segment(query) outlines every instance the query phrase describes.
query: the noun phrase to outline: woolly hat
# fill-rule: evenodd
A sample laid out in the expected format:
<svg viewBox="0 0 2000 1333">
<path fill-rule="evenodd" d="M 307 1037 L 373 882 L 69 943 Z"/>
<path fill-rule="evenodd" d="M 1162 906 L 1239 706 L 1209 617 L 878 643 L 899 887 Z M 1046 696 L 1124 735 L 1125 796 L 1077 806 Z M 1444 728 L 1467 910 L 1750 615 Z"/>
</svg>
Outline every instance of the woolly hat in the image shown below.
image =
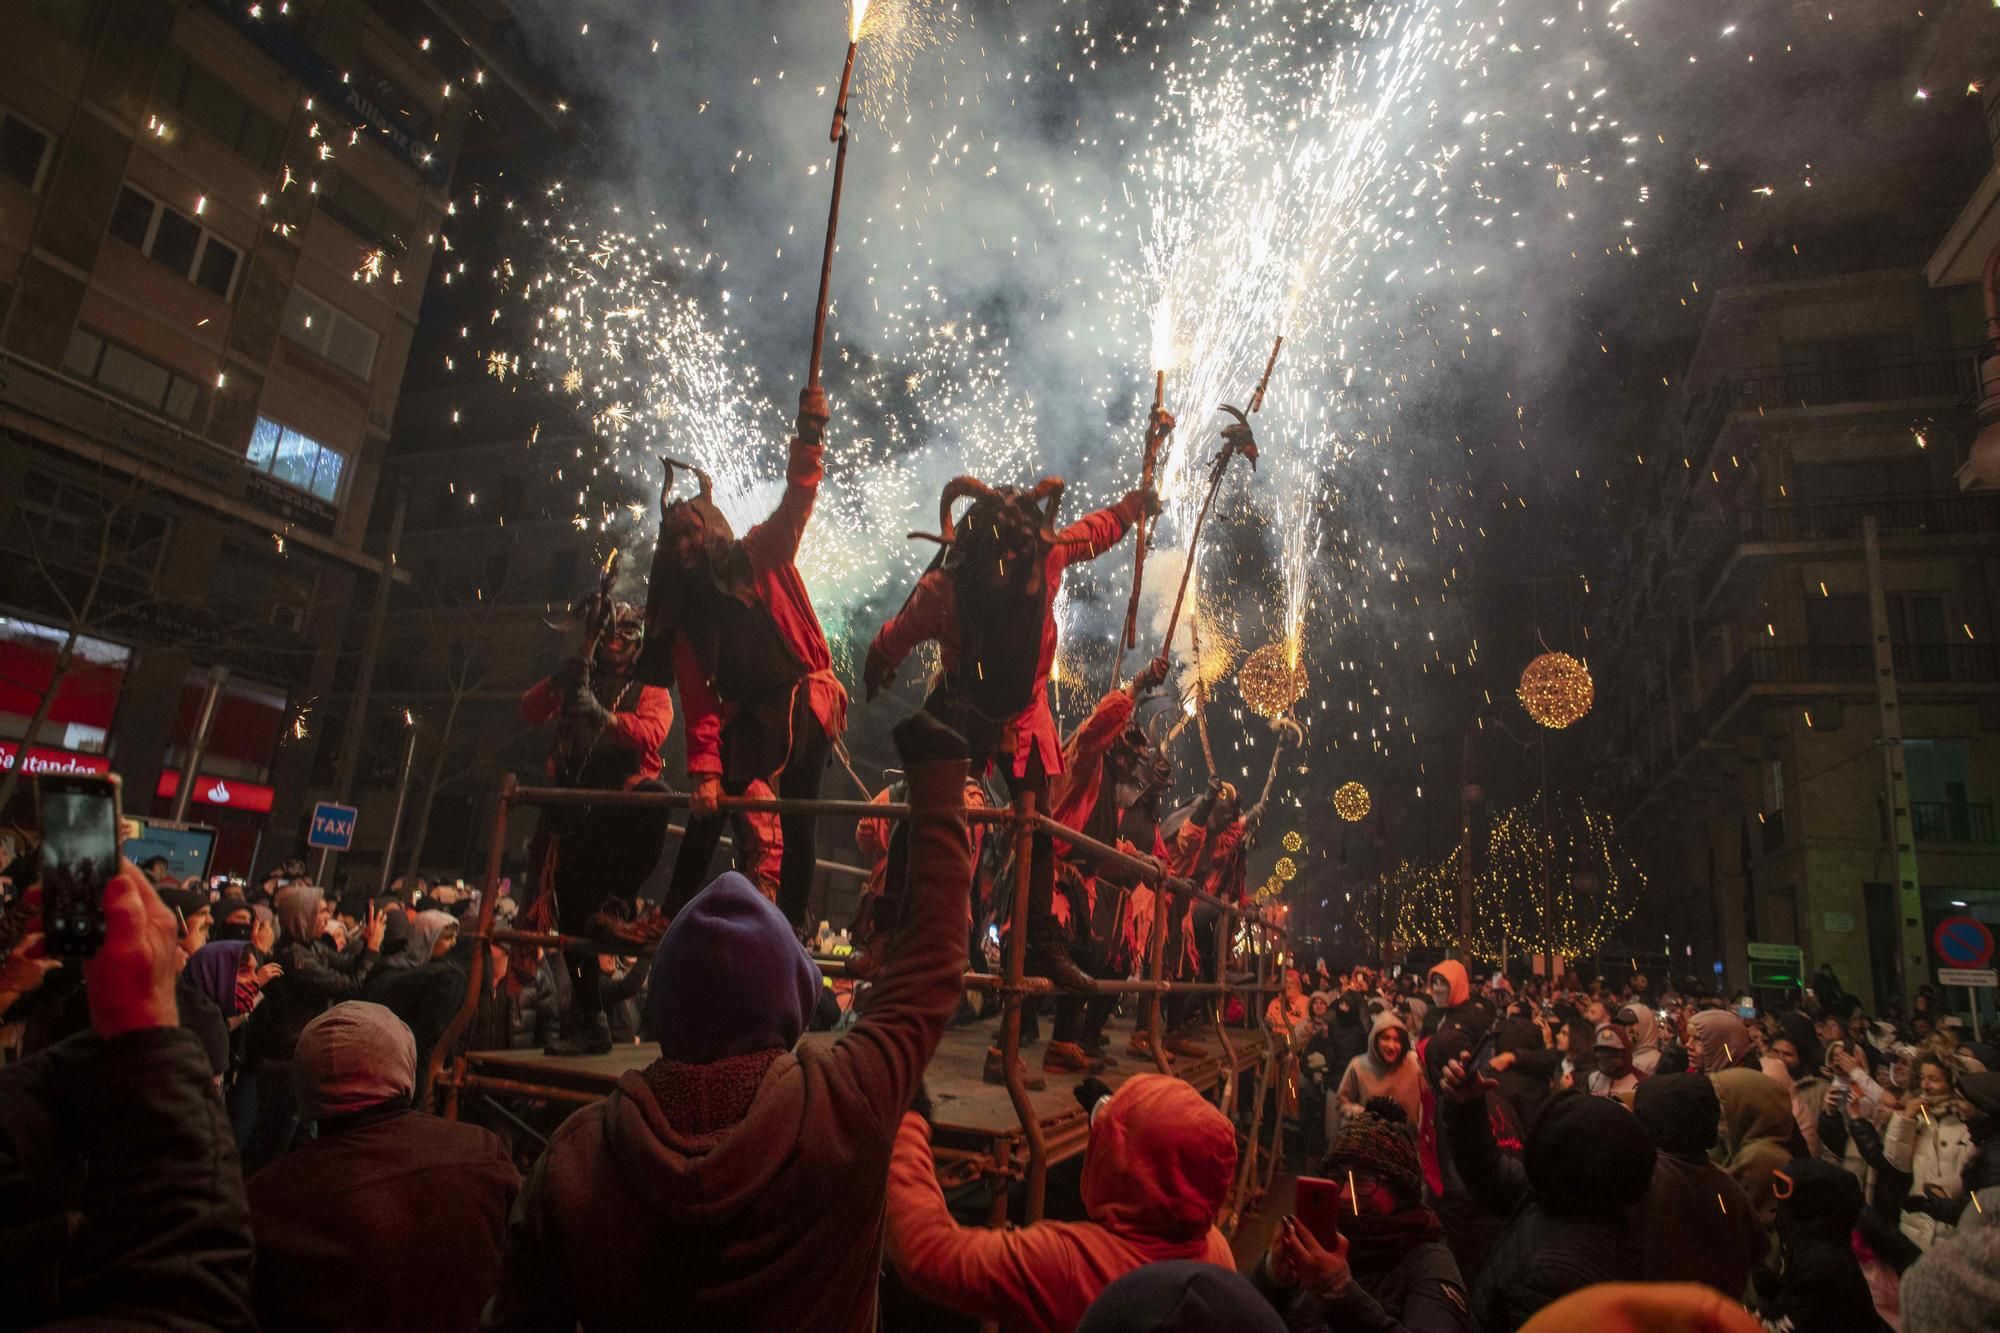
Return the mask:
<svg viewBox="0 0 2000 1333">
<path fill-rule="evenodd" d="M 664 1056 L 678 1062 L 700 1064 L 763 1050 L 791 1050 L 806 1029 L 823 983 L 818 969 L 800 945 L 783 913 L 742 874 L 728 871 L 695 896 L 675 918 L 658 945 L 653 962 L 646 1014 Z"/>
<path fill-rule="evenodd" d="M 191 954 L 184 969 L 184 976 L 214 1001 L 225 1018 L 232 1017 L 241 1012 L 236 989 L 243 955 L 249 946 L 245 941 L 237 940 L 211 943 Z"/>
<path fill-rule="evenodd" d="M 1421 1191 L 1423 1181 L 1416 1143 L 1409 1130 L 1405 1109 L 1391 1098 L 1371 1098 L 1362 1114 L 1346 1118 L 1324 1157 L 1321 1168 L 1328 1178 L 1336 1179 L 1349 1170 L 1366 1170 L 1382 1177 L 1400 1191 L 1414 1196 Z"/>
<path fill-rule="evenodd" d="M 416 1055 L 414 1037 L 405 1022 L 382 1005 L 360 1001 L 347 1001 L 334 1005 L 305 1025 L 294 1050 L 293 1076 L 301 1120 L 318 1120 L 371 1109 L 388 1104 L 408 1105 L 416 1087 Z"/>
<path fill-rule="evenodd" d="M 1908 1333 L 1989 1333 L 2000 1328 L 2000 1226 L 1967 1227 L 1938 1240 L 1901 1277 L 1902 1328 Z"/>
<path fill-rule="evenodd" d="M 1205 1333 L 1215 1330 L 1230 1330 L 1234 1333 L 1281 1333 L 1287 1326 L 1270 1302 L 1245 1278 L 1224 1268 L 1195 1260 L 1173 1260 L 1146 1264 L 1127 1273 L 1103 1289 L 1076 1327 L 1076 1333 Z"/>
<path fill-rule="evenodd" d="M 1720 1102 L 1713 1084 L 1707 1075 L 1698 1073 L 1655 1075 L 1640 1082 L 1635 1095 L 1633 1113 L 1652 1137 L 1659 1151 L 1689 1157 L 1704 1157 L 1715 1145 L 1719 1136 Z"/>
<path fill-rule="evenodd" d="M 1645 1200 L 1656 1163 L 1654 1142 L 1637 1118 L 1616 1101 L 1566 1091 L 1551 1097 L 1528 1130 L 1522 1161 L 1537 1203 L 1553 1214 L 1568 1219 L 1609 1218 Z"/>
</svg>

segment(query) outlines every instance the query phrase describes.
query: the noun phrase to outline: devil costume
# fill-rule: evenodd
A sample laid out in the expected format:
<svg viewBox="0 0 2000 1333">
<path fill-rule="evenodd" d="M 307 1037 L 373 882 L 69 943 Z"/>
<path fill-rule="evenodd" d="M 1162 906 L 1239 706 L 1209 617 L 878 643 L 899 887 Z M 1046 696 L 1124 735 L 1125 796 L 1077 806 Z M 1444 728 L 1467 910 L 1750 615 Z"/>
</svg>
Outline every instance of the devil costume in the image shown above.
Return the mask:
<svg viewBox="0 0 2000 1333">
<path fill-rule="evenodd" d="M 867 653 L 865 678 L 870 698 L 891 683 L 900 664 L 921 642 L 936 641 L 942 669 L 923 708 L 968 739 L 975 774 L 983 773 L 996 755 L 1006 760 L 1003 772 L 1011 794 L 1034 793 L 1038 809 L 1046 811 L 1049 779 L 1064 770 L 1047 687 L 1057 645 L 1052 606 L 1067 566 L 1094 559 L 1119 541 L 1143 510 L 1157 511 L 1157 497 L 1133 490 L 1114 506 L 1094 512 L 1058 532 L 1052 526 L 1063 488 L 1061 478 L 1046 477 L 1031 490 L 991 487 L 969 476 L 948 483 L 941 498 L 940 533 L 911 535 L 939 542 L 942 551 L 914 588 L 901 611 L 880 628 Z M 1087 979 L 1071 962 L 1053 918 L 1054 846 L 1046 832 L 1033 836 L 1028 940 L 1035 970 L 1077 990 Z M 970 496 L 975 503 L 955 526 L 950 515 L 954 501 Z M 894 924 L 896 913 L 887 900 L 878 907 L 878 922 Z M 894 853 L 886 894 L 899 894 Z"/>
<path fill-rule="evenodd" d="M 542 679 L 522 695 L 520 718 L 532 726 L 555 720 L 559 730 L 549 758 L 548 775 L 557 784 L 605 790 L 662 789 L 660 749 L 672 728 L 673 708 L 669 691 L 637 681 L 631 668 L 640 655 L 644 621 L 636 607 L 614 602 L 601 642 L 592 659 L 570 658 L 556 675 Z M 564 934 L 590 936 L 609 899 L 632 899 L 664 850 L 666 810 L 615 806 L 551 807 L 538 830 L 536 861 L 553 890 L 555 923 Z M 597 1054 L 610 1049 L 609 1033 L 599 993 L 600 974 L 594 947 L 565 951 L 574 999 L 549 1054 Z"/>
<path fill-rule="evenodd" d="M 649 588 L 646 654 L 640 665 L 640 678 L 662 684 L 671 675 L 686 715 L 687 770 L 693 783 L 718 780 L 725 793 L 815 799 L 834 745 L 845 729 L 847 696 L 833 672 L 829 647 L 795 562 L 823 473 L 820 432 L 803 430 L 791 442 L 784 493 L 773 513 L 738 540 L 712 497 L 709 479 L 700 473 L 700 494 L 665 507 Z M 806 921 L 816 861 L 816 820 L 811 816 L 734 816 L 739 863 L 798 929 Z M 704 886 L 725 819 L 692 817 L 677 857 L 665 909 L 670 917 Z M 768 855 L 773 842 L 783 845 L 775 885 L 769 882 Z"/>
</svg>

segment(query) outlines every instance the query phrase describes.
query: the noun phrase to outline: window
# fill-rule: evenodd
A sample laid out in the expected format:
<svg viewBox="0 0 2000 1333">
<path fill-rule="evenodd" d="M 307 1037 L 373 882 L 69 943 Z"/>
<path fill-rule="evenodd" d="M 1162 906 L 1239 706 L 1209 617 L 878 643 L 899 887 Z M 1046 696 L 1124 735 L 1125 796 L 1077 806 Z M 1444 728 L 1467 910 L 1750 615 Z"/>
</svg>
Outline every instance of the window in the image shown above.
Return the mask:
<svg viewBox="0 0 2000 1333">
<path fill-rule="evenodd" d="M 10 111 L 0 109 L 0 174 L 33 191 L 39 191 L 50 155 L 53 141 L 49 135 Z"/>
<path fill-rule="evenodd" d="M 158 263 L 224 299 L 229 299 L 240 258 L 238 251 L 191 218 L 127 184 L 122 188 L 111 218 L 109 234 L 141 251 Z"/>
<path fill-rule="evenodd" d="M 260 416 L 254 429 L 247 457 L 252 467 L 288 485 L 331 503 L 338 501 L 346 460 L 344 454 L 290 427 Z"/>
<path fill-rule="evenodd" d="M 364 381 L 370 377 L 379 339 L 374 331 L 303 287 L 294 286 L 288 296 L 283 328 L 286 336 Z"/>
<path fill-rule="evenodd" d="M 109 583 L 126 590 L 150 592 L 154 587 L 174 529 L 170 520 L 143 507 L 140 497 L 131 491 L 108 490 L 102 480 L 84 480 L 31 469 L 24 474 L 17 504 L 11 513 L 8 548 L 57 568 L 90 575 L 101 571 Z"/>
<path fill-rule="evenodd" d="M 252 163 L 265 170 L 275 170 L 281 157 L 283 130 L 277 123 L 262 115 L 223 80 L 187 60 L 180 52 L 169 48 L 164 57 L 155 90 L 157 99 Z"/>
<path fill-rule="evenodd" d="M 405 224 L 390 206 L 366 190 L 343 177 L 329 183 L 323 182 L 317 198 L 319 208 L 371 246 L 387 251 L 400 252 L 404 246 L 401 236 Z"/>
<path fill-rule="evenodd" d="M 62 367 L 71 376 L 94 384 L 145 409 L 183 423 L 191 422 L 199 400 L 196 382 L 79 326 L 73 331 Z"/>
</svg>

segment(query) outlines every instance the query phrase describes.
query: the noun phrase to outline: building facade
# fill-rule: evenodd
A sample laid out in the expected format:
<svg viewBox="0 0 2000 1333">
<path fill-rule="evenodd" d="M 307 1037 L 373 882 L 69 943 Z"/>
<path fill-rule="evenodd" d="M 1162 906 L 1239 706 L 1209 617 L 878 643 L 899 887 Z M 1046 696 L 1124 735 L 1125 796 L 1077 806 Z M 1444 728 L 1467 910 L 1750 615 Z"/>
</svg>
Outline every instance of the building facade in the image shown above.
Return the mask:
<svg viewBox="0 0 2000 1333">
<path fill-rule="evenodd" d="M 0 535 L 10 572 L 0 584 L 0 743 L 21 766 L 109 766 L 122 774 L 129 811 L 164 813 L 176 788 L 214 668 L 227 670 L 189 816 L 220 826 L 217 870 L 243 871 L 292 850 L 311 800 L 315 754 L 350 607 L 383 571 L 363 543 L 464 126 L 466 61 L 440 61 L 403 7 L 342 0 L 256 5 L 223 0 L 27 0 L 10 7 L 9 41 L 0 50 Z"/>
</svg>

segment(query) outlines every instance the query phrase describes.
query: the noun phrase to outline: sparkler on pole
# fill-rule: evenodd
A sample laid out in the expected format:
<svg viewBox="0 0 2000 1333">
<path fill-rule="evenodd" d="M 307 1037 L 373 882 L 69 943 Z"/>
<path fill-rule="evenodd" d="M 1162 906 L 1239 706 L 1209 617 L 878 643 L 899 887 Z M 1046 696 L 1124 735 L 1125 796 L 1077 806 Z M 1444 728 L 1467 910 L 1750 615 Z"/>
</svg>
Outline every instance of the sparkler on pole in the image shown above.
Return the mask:
<svg viewBox="0 0 2000 1333">
<path fill-rule="evenodd" d="M 1245 414 L 1237 408 L 1224 404 L 1221 409 L 1234 417 L 1237 423 L 1223 430 L 1223 447 L 1211 464 L 1207 491 L 1190 534 L 1186 562 L 1164 641 L 1171 645 L 1198 555 L 1199 536 L 1231 458 L 1240 451 L 1248 459 L 1254 470 L 1258 456 L 1257 447 Z"/>
<path fill-rule="evenodd" d="M 1137 619 L 1143 580 L 1143 570 L 1150 537 L 1150 519 L 1142 507 L 1136 526 L 1133 582 L 1122 634 L 1117 641 L 1114 655 L 1113 688 L 1122 672 L 1122 659 L 1125 649 L 1136 646 Z M 1154 488 L 1157 459 L 1161 448 L 1172 432 L 1171 418 L 1166 415 L 1164 405 L 1164 389 L 1165 371 L 1163 367 L 1155 370 L 1155 394 L 1143 449 L 1141 490 L 1150 491 Z"/>
<path fill-rule="evenodd" d="M 810 357 L 807 392 L 819 389 L 832 263 L 835 248 L 846 156 L 849 138 L 847 130 L 848 102 L 860 34 L 870 0 L 851 0 L 848 45 L 829 135 L 837 147 Z"/>
</svg>

